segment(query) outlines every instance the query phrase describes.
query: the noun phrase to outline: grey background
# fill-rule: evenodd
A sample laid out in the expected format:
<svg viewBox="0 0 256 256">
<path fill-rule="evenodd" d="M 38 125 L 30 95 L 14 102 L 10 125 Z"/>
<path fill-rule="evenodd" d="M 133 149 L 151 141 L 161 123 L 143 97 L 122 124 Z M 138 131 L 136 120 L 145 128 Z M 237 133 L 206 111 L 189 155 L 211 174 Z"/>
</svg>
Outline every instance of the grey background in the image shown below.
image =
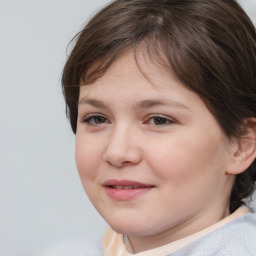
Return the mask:
<svg viewBox="0 0 256 256">
<path fill-rule="evenodd" d="M 66 58 L 66 48 L 70 40 L 82 27 L 85 22 L 91 15 L 108 1 L 103 0 L 0 0 L 0 256 L 67 256 L 81 255 L 87 244 L 100 238 L 107 226 L 94 209 L 86 197 L 82 187 L 76 170 L 74 158 L 74 138 L 65 116 L 64 102 L 62 96 L 60 82 L 61 71 Z M 245 0 L 241 1 L 251 17 L 256 20 L 256 0 Z"/>
</svg>

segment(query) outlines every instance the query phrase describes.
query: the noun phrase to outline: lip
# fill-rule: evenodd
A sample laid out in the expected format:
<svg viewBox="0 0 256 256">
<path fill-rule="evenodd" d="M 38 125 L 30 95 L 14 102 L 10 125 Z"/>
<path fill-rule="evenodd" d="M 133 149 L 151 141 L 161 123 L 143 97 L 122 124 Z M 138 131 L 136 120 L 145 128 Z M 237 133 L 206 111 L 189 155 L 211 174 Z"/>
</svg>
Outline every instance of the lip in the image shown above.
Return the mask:
<svg viewBox="0 0 256 256">
<path fill-rule="evenodd" d="M 113 199 L 119 201 L 125 201 L 134 199 L 148 192 L 155 187 L 154 185 L 150 184 L 146 184 L 135 181 L 127 180 L 116 180 L 112 179 L 107 181 L 103 183 L 103 185 L 108 196 L 109 196 Z"/>
</svg>

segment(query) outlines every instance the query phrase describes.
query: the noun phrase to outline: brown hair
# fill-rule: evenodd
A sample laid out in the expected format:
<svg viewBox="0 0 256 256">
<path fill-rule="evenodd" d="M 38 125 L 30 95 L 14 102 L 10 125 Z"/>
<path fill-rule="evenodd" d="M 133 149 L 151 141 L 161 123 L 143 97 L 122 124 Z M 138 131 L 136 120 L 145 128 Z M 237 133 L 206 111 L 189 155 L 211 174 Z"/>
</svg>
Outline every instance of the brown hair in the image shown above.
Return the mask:
<svg viewBox="0 0 256 256">
<path fill-rule="evenodd" d="M 235 0 L 115 0 L 95 15 L 80 33 L 76 37 L 76 42 L 63 70 L 62 83 L 67 108 L 67 112 L 73 132 L 76 133 L 79 91 L 79 85 L 82 78 L 83 84 L 90 84 L 103 75 L 115 60 L 128 49 L 133 49 L 136 55 L 143 48 L 151 61 L 155 61 L 166 69 L 171 70 L 184 85 L 198 94 L 218 121 L 227 137 L 231 139 L 240 135 L 243 122 L 245 118 L 256 116 L 256 35 L 255 28 L 246 14 Z M 256 161 L 244 172 L 237 175 L 230 199 L 230 211 L 232 212 L 243 204 L 242 199 L 252 194 L 256 177 Z"/>
</svg>

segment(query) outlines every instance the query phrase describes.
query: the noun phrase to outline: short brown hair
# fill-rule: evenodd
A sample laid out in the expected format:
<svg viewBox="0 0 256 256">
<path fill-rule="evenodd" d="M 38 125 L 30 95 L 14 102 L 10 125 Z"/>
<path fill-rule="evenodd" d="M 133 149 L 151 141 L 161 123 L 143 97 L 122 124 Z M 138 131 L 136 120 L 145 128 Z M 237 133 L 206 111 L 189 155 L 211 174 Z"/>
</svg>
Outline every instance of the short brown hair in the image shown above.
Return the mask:
<svg viewBox="0 0 256 256">
<path fill-rule="evenodd" d="M 63 70 L 62 83 L 67 108 L 66 108 L 73 132 L 76 132 L 78 109 L 79 85 L 82 78 L 84 84 L 90 84 L 103 75 L 114 61 L 129 48 L 135 51 L 135 57 L 142 45 L 151 61 L 156 61 L 166 69 L 172 71 L 181 82 L 200 96 L 219 123 L 228 138 L 239 136 L 244 119 L 250 117 L 256 117 L 256 32 L 253 24 L 246 14 L 235 0 L 115 0 L 95 15 L 76 37 L 76 42 Z M 256 177 L 256 161 L 244 172 L 237 175 L 230 199 L 230 211 L 232 212 L 243 204 L 242 199 L 252 194 Z"/>
</svg>

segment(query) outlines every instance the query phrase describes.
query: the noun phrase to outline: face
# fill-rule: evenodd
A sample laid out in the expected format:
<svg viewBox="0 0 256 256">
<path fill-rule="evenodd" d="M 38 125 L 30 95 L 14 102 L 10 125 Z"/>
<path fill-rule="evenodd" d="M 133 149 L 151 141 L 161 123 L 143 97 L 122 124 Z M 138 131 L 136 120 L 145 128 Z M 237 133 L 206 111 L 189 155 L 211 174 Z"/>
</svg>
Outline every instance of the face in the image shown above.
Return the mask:
<svg viewBox="0 0 256 256">
<path fill-rule="evenodd" d="M 143 75 L 134 60 L 132 53 L 128 52 L 119 58 L 109 69 L 106 74 L 91 85 L 80 87 L 79 111 L 76 139 L 76 157 L 77 167 L 85 190 L 93 205 L 114 230 L 120 233 L 129 235 L 130 239 L 154 237 L 156 241 L 160 235 L 162 241 L 174 240 L 197 231 L 219 220 L 225 215 L 233 180 L 225 173 L 230 159 L 227 140 L 215 118 L 209 111 L 199 96 L 188 89 L 173 76 L 157 68 L 147 65 L 141 61 L 140 65 Z"/>
</svg>

